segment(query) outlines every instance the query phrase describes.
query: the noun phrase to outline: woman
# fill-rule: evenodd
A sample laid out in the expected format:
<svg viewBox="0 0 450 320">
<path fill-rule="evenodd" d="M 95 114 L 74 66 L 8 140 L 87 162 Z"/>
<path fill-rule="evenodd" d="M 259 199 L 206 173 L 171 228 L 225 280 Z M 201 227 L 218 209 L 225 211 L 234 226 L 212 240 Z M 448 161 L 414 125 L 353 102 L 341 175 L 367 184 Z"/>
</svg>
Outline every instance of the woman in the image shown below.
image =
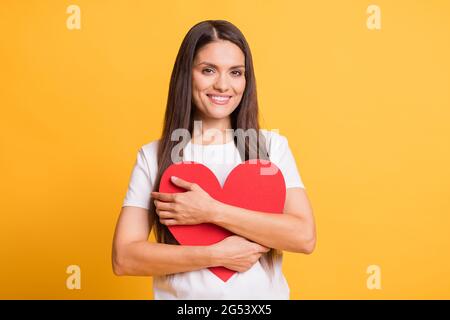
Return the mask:
<svg viewBox="0 0 450 320">
<path fill-rule="evenodd" d="M 208 20 L 197 24 L 190 29 L 183 41 L 176 59 L 171 78 L 163 131 L 160 139 L 142 146 L 138 153 L 114 236 L 112 258 L 114 274 L 119 275 L 153 276 L 154 299 L 289 299 L 289 288 L 281 270 L 281 250 L 309 254 L 314 250 L 316 240 L 313 213 L 300 176 L 286 138 L 280 134 L 259 128 L 255 77 L 250 49 L 242 33 L 231 23 L 221 20 Z M 172 132 L 182 129 L 191 134 L 181 152 L 182 160 L 201 162 L 213 171 L 222 185 L 230 171 L 238 164 L 254 157 L 269 160 L 281 170 L 286 183 L 286 199 L 283 214 L 278 215 L 244 209 L 222 203 L 214 199 L 197 184 L 174 177 L 172 182 L 187 191 L 176 195 L 158 192 L 161 175 L 173 162 L 173 151 L 178 142 L 173 139 Z M 213 223 L 231 231 L 235 234 L 211 246 L 180 246 L 168 230 L 169 225 Z M 214 266 L 223 266 L 237 272 L 225 283 L 207 268 Z M 254 139 L 237 140 L 236 131 L 259 132 L 260 143 L 256 144 Z M 153 226 L 157 243 L 147 242 Z"/>
</svg>

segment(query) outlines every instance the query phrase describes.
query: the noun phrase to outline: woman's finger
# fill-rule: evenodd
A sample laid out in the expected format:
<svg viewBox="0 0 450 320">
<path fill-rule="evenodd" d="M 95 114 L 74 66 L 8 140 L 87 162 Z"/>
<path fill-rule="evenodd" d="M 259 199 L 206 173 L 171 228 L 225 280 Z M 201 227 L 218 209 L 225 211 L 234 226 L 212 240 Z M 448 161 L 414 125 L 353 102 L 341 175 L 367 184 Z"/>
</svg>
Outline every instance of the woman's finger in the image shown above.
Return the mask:
<svg viewBox="0 0 450 320">
<path fill-rule="evenodd" d="M 175 198 L 175 193 L 165 193 L 155 192 L 151 192 L 152 197 L 159 200 L 168 202 L 172 202 L 175 201 L 174 196 Z"/>
<path fill-rule="evenodd" d="M 160 222 L 164 225 L 170 226 L 171 225 L 176 225 L 177 223 L 175 219 L 160 219 Z"/>
<path fill-rule="evenodd" d="M 192 190 L 192 185 L 193 187 L 194 183 L 189 182 L 185 180 L 175 176 L 171 176 L 171 181 L 176 185 L 187 190 Z"/>
<path fill-rule="evenodd" d="M 169 211 L 173 210 L 174 208 L 174 204 L 171 202 L 165 202 L 157 200 L 154 201 L 155 206 L 158 210 Z"/>
<path fill-rule="evenodd" d="M 162 211 L 158 210 L 157 213 L 161 220 L 162 219 L 175 219 L 176 215 L 175 213 L 168 211 Z"/>
</svg>

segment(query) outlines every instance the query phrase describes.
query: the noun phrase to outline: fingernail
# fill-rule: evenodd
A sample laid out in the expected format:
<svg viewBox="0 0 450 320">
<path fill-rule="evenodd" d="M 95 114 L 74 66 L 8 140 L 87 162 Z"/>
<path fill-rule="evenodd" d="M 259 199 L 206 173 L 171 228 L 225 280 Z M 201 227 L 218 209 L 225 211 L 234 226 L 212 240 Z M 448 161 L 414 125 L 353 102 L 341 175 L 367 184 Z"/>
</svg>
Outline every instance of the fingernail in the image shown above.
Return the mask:
<svg viewBox="0 0 450 320">
<path fill-rule="evenodd" d="M 176 181 L 178 178 L 175 176 L 171 176 L 172 181 Z"/>
</svg>

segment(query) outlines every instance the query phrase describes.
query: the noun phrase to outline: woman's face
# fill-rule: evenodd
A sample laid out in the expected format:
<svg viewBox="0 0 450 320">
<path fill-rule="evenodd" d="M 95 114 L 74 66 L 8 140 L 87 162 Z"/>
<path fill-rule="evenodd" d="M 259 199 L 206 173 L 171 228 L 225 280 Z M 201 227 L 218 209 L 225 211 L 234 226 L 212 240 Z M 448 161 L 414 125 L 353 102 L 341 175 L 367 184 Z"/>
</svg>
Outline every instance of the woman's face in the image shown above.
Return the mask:
<svg viewBox="0 0 450 320">
<path fill-rule="evenodd" d="M 201 48 L 197 53 L 194 59 L 192 73 L 192 81 L 193 85 L 192 92 L 193 98 L 196 108 L 202 119 L 209 119 L 207 118 L 219 119 L 228 117 L 236 108 L 239 104 L 245 89 L 246 82 L 245 75 L 245 57 L 240 48 L 230 41 L 220 40 L 208 44 Z"/>
</svg>

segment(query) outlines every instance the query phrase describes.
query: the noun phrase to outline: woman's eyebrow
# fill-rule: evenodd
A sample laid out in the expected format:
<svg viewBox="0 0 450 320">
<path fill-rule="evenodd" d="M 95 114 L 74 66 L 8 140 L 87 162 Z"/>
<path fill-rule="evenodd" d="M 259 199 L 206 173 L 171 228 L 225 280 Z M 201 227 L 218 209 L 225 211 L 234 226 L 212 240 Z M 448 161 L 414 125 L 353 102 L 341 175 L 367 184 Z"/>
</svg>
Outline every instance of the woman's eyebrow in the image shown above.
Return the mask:
<svg viewBox="0 0 450 320">
<path fill-rule="evenodd" d="M 218 68 L 215 64 L 208 62 L 201 62 L 196 65 L 199 65 L 204 64 L 210 66 L 211 66 L 217 69 Z M 245 66 L 243 65 L 236 65 L 229 68 L 232 69 L 241 67 L 245 68 Z"/>
</svg>

